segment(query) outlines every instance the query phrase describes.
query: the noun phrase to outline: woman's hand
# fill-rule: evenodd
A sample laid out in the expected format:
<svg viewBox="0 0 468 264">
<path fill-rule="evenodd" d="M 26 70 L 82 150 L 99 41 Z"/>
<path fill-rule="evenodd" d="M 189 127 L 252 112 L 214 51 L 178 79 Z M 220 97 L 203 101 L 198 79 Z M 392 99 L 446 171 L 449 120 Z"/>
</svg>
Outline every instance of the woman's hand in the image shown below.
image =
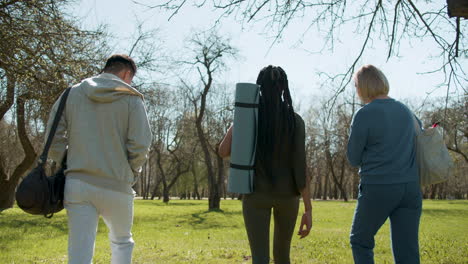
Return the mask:
<svg viewBox="0 0 468 264">
<path fill-rule="evenodd" d="M 302 216 L 301 222 L 298 234 L 299 235 L 301 239 L 307 236 L 308 236 L 309 233 L 312 227 L 312 205 L 310 197 L 309 187 L 310 183 L 310 177 L 306 175 L 306 182 L 305 186 L 301 191 L 302 198 L 304 205 L 304 213 Z"/>
<path fill-rule="evenodd" d="M 305 212 L 304 213 L 302 216 L 301 222 L 298 234 L 299 235 L 301 239 L 309 235 L 310 231 L 312 227 L 312 211 L 310 210 Z"/>
</svg>

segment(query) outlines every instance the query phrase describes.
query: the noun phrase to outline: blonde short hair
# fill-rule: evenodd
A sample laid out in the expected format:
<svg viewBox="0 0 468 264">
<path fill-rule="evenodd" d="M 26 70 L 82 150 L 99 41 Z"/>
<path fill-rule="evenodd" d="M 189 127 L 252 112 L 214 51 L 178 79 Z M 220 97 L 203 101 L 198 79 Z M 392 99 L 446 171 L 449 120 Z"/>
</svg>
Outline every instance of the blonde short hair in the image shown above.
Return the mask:
<svg viewBox="0 0 468 264">
<path fill-rule="evenodd" d="M 358 90 L 359 95 L 364 102 L 367 102 L 381 95 L 388 95 L 389 89 L 389 84 L 387 79 L 385 75 L 376 67 L 372 65 L 368 64 L 361 67 L 354 75 L 354 79 L 356 87 Z"/>
</svg>

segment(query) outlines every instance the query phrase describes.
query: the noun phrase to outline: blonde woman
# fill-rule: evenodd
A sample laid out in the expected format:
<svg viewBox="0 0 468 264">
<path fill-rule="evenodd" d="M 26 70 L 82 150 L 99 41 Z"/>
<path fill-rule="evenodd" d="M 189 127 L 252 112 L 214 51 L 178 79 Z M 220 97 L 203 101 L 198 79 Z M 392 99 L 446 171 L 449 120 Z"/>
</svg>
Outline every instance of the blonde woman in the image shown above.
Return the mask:
<svg viewBox="0 0 468 264">
<path fill-rule="evenodd" d="M 395 263 L 404 264 L 420 264 L 419 253 L 418 234 L 422 203 L 422 197 L 419 183 L 418 170 L 415 160 L 415 152 L 414 143 L 415 129 L 412 112 L 403 104 L 388 96 L 389 84 L 384 74 L 377 67 L 370 65 L 365 65 L 355 73 L 354 80 L 358 96 L 365 105 L 356 112 L 352 122 L 347 150 L 348 159 L 352 166 L 359 167 L 360 182 L 358 199 L 351 230 L 350 239 L 355 264 L 367 264 L 374 263 L 373 249 L 375 245 L 374 236 L 387 219 L 390 218 L 392 249 Z"/>
</svg>

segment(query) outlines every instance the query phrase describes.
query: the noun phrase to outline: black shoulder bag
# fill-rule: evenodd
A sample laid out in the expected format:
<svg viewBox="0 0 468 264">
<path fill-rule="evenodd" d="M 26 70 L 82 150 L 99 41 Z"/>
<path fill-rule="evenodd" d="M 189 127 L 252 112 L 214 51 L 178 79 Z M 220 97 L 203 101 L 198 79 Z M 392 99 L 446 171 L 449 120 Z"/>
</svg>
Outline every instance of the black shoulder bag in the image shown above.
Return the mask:
<svg viewBox="0 0 468 264">
<path fill-rule="evenodd" d="M 64 109 L 67 98 L 71 88 L 67 88 L 62 96 L 51 128 L 43 151 L 39 159 L 37 167 L 32 170 L 21 182 L 16 191 L 16 197 L 17 205 L 24 211 L 30 214 L 37 215 L 43 215 L 47 218 L 51 218 L 53 214 L 59 212 L 64 208 L 63 203 L 64 193 L 66 162 L 67 157 L 66 152 L 62 161 L 60 169 L 52 176 L 47 176 L 44 168 L 47 160 L 48 153 L 60 119 Z"/>
</svg>

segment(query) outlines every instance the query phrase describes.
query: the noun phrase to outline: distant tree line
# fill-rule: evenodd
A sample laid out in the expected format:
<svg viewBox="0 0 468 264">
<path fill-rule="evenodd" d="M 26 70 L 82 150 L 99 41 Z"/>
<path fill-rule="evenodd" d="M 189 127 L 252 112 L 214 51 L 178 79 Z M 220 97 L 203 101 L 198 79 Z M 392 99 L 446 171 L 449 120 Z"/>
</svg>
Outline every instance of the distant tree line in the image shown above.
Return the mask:
<svg viewBox="0 0 468 264">
<path fill-rule="evenodd" d="M 357 198 L 357 187 L 359 183 L 358 169 L 350 166 L 346 157 L 346 149 L 350 124 L 353 113 L 361 106 L 351 94 L 348 98 L 341 97 L 331 112 L 325 108 L 326 96 L 322 97 L 322 102 L 311 106 L 303 112 L 306 128 L 307 173 L 312 177 L 311 186 L 311 199 L 340 199 L 346 201 Z M 205 157 L 195 134 L 194 115 L 193 110 L 179 111 L 179 117 L 175 117 L 165 134 L 154 133 L 167 137 L 159 142 L 169 142 L 154 144 L 160 150 L 152 152 L 151 159 L 157 159 L 159 167 L 172 169 L 174 173 L 164 174 L 160 168 L 153 168 L 153 161 L 149 160 L 135 189 L 145 199 L 161 198 L 166 202 L 172 197 L 183 199 L 199 199 L 209 196 L 208 172 Z M 456 166 L 454 175 L 446 182 L 423 188 L 424 197 L 430 199 L 468 199 L 468 106 L 465 100 L 453 100 L 448 108 L 436 98 L 432 98 L 433 104 L 426 103 L 423 108 L 418 108 L 407 102 L 412 109 L 420 109 L 416 113 L 421 119 L 426 128 L 437 122 L 443 127 L 445 140 Z M 212 146 L 219 144 L 224 132 L 232 121 L 233 112 L 232 107 L 233 88 L 228 90 L 222 86 L 213 97 L 217 97 L 208 107 L 205 123 L 207 139 Z M 211 160 L 211 165 L 218 173 L 220 196 L 224 198 L 239 198 L 237 194 L 225 192 L 228 174 L 228 161 L 219 160 L 214 147 L 209 149 L 212 156 L 217 158 Z M 181 96 L 174 101 L 182 102 L 188 98 L 182 93 L 172 93 L 173 97 Z M 185 170 L 174 171 L 177 161 L 179 166 Z M 166 186 L 165 181 L 170 181 L 169 194 Z M 218 97 L 231 99 L 221 101 Z M 175 152 L 181 155 L 174 159 Z M 148 107 L 159 108 L 156 104 Z M 179 133 L 188 133 L 185 137 Z M 173 105 L 174 111 L 179 107 Z M 154 128 L 157 132 L 162 128 Z"/>
</svg>

